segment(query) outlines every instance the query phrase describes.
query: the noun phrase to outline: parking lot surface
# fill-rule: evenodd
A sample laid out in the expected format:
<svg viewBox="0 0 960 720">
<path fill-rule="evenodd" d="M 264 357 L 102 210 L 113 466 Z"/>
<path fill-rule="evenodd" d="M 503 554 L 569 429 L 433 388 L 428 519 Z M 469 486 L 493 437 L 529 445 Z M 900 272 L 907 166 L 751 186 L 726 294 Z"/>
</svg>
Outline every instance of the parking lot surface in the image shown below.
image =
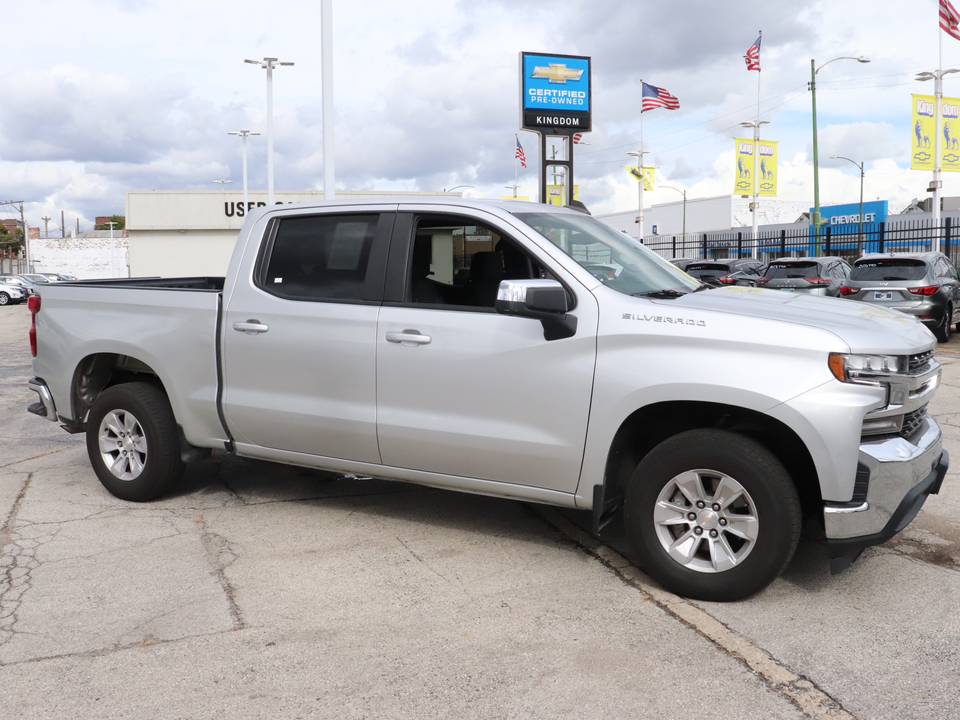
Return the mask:
<svg viewBox="0 0 960 720">
<path fill-rule="evenodd" d="M 846 573 L 831 577 L 822 545 L 804 540 L 787 572 L 766 591 L 740 604 L 695 603 L 663 592 L 633 564 L 616 522 L 597 540 L 584 533 L 585 514 L 371 479 L 346 477 L 220 455 L 189 467 L 181 487 L 165 500 L 142 505 L 116 500 L 103 489 L 87 462 L 83 438 L 25 412 L 35 397 L 29 390 L 28 310 L 22 306 L 0 308 L 0 704 L 5 717 L 306 718 L 510 718 L 725 717 L 748 718 L 960 718 L 956 701 L 960 643 L 960 338 L 939 347 L 944 383 L 931 410 L 942 426 L 956 467 L 908 530 L 885 545 L 868 550 Z"/>
</svg>

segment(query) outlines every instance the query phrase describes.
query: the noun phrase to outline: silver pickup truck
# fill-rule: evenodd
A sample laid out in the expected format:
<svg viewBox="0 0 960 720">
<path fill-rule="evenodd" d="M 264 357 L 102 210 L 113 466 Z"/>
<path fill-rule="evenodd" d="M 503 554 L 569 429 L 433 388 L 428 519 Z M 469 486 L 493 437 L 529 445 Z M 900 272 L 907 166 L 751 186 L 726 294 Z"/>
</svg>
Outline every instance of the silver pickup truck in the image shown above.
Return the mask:
<svg viewBox="0 0 960 720">
<path fill-rule="evenodd" d="M 626 236 L 575 210 L 523 203 L 435 199 L 405 202 L 350 201 L 262 208 L 247 218 L 225 278 L 96 281 L 45 286 L 31 299 L 34 413 L 85 435 L 90 461 L 103 486 L 122 499 L 147 502 L 171 490 L 187 462 L 215 449 L 241 456 L 592 511 L 595 533 L 620 509 L 641 567 L 669 589 L 694 598 L 731 601 L 757 592 L 779 575 L 794 554 L 804 516 L 822 525 L 834 572 L 844 569 L 865 547 L 890 539 L 915 517 L 927 495 L 938 492 L 949 463 L 939 428 L 926 410 L 941 377 L 932 334 L 910 317 L 858 303 L 749 288 L 709 289 Z"/>
</svg>

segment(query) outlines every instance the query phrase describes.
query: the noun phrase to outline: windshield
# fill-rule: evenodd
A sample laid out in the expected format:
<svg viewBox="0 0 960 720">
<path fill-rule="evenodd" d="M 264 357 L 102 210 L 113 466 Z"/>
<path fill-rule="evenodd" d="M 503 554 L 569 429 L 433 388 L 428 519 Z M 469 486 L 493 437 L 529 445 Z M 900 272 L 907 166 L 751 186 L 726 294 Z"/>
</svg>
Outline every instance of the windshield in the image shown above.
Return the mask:
<svg viewBox="0 0 960 720">
<path fill-rule="evenodd" d="M 600 266 L 620 268 L 615 277 L 601 277 L 605 286 L 628 295 L 683 295 L 700 287 L 698 282 L 630 237 L 588 216 L 556 213 L 538 213 L 516 212 L 515 216 L 533 228 L 585 268 Z"/>
<path fill-rule="evenodd" d="M 921 259 L 901 259 L 863 261 L 856 263 L 849 276 L 850 281 L 905 280 L 922 280 L 926 274 L 926 265 Z"/>
<path fill-rule="evenodd" d="M 819 276 L 819 265 L 815 262 L 798 262 L 794 263 L 771 263 L 766 270 L 764 277 L 777 279 L 790 278 L 810 278 Z"/>
</svg>

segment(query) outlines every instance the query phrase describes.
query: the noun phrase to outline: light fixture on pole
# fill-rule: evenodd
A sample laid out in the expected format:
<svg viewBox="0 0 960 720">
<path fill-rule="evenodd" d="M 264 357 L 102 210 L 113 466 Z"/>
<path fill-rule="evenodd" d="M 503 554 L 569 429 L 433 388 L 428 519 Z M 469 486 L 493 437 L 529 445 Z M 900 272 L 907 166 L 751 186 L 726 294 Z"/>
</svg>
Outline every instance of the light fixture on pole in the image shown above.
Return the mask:
<svg viewBox="0 0 960 720">
<path fill-rule="evenodd" d="M 863 249 L 863 196 L 864 174 L 864 162 L 858 163 L 850 158 L 843 156 L 834 156 L 830 159 L 843 159 L 850 162 L 859 168 L 860 172 L 860 194 L 859 217 L 858 244 L 858 257 L 862 255 Z"/>
<path fill-rule="evenodd" d="M 817 69 L 814 59 L 811 59 L 811 79 L 809 86 L 812 96 L 813 147 L 814 183 L 814 213 L 811 219 L 814 225 L 816 255 L 820 254 L 820 226 L 821 222 L 820 215 L 819 190 L 817 113 L 816 104 L 816 76 L 826 65 L 839 60 L 854 60 L 861 63 L 869 63 L 870 59 L 863 56 L 856 57 L 848 56 L 841 56 L 825 62 Z"/>
<path fill-rule="evenodd" d="M 639 226 L 638 233 L 638 239 L 643 243 L 644 233 L 643 198 L 644 188 L 643 163 L 643 156 L 648 152 L 642 151 L 630 151 L 626 154 L 630 156 L 635 156 L 637 160 L 639 192 L 639 212 L 637 222 Z"/>
<path fill-rule="evenodd" d="M 670 189 L 681 193 L 683 197 L 683 212 L 682 231 L 685 242 L 686 230 L 686 206 L 687 200 L 686 189 L 682 190 L 671 186 L 662 185 L 661 183 L 660 187 Z"/>
<path fill-rule="evenodd" d="M 742 127 L 753 128 L 754 132 L 753 155 L 754 160 L 753 177 L 753 199 L 751 203 L 752 221 L 752 231 L 753 239 L 752 244 L 751 257 L 756 258 L 758 255 L 759 240 L 758 235 L 758 212 L 759 179 L 757 176 L 757 170 L 759 166 L 757 159 L 759 152 L 759 140 L 760 126 L 766 124 L 770 124 L 770 121 L 746 121 L 739 123 Z"/>
<path fill-rule="evenodd" d="M 220 179 L 218 180 L 214 180 L 210 182 L 212 182 L 220 185 L 222 190 L 226 184 L 230 184 L 234 182 L 233 181 L 228 179 Z"/>
<path fill-rule="evenodd" d="M 941 178 L 941 128 L 942 82 L 943 76 L 952 73 L 960 72 L 958 69 L 939 69 L 935 71 L 917 73 L 916 80 L 921 81 L 934 80 L 935 110 L 935 127 L 934 162 L 933 181 L 927 191 L 933 191 L 933 217 L 935 227 L 939 228 L 941 220 L 940 198 Z M 940 248 L 940 237 L 938 232 L 934 234 L 933 251 L 938 252 Z"/>
<path fill-rule="evenodd" d="M 243 130 L 239 131 L 229 131 L 228 134 L 242 137 L 242 169 L 244 213 L 249 210 L 248 199 L 248 182 L 247 159 L 247 138 L 250 136 L 259 136 L 261 133 L 248 130 Z"/>
<path fill-rule="evenodd" d="M 274 205 L 273 152 L 273 69 L 278 66 L 293 66 L 294 62 L 281 62 L 276 58 L 265 58 L 261 61 L 245 59 L 244 63 L 258 65 L 266 70 L 267 84 L 267 157 L 268 164 L 267 168 L 268 176 L 268 205 Z"/>
<path fill-rule="evenodd" d="M 444 193 L 449 192 L 451 192 L 458 189 L 459 188 L 474 188 L 474 186 L 470 185 L 460 185 L 450 188 L 449 190 L 445 188 L 443 190 Z"/>
</svg>

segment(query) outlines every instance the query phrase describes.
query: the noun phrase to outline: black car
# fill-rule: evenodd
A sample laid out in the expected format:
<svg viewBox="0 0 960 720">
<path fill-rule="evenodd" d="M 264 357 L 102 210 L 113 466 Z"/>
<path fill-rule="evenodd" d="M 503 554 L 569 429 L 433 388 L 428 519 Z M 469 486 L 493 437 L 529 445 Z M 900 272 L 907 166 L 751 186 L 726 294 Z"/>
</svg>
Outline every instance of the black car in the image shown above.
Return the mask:
<svg viewBox="0 0 960 720">
<path fill-rule="evenodd" d="M 840 297 L 868 303 L 914 316 L 932 330 L 940 342 L 947 342 L 960 309 L 960 275 L 950 259 L 938 251 L 913 254 L 871 254 L 857 260 L 848 278 L 840 289 Z"/>
<path fill-rule="evenodd" d="M 687 265 L 685 269 L 686 273 L 706 284 L 716 286 L 727 284 L 738 284 L 738 279 L 728 283 L 722 279 L 733 274 L 743 273 L 745 276 L 752 275 L 760 276 L 763 264 L 760 260 L 748 258 L 738 258 L 740 259 L 706 260 L 696 261 Z"/>
</svg>

